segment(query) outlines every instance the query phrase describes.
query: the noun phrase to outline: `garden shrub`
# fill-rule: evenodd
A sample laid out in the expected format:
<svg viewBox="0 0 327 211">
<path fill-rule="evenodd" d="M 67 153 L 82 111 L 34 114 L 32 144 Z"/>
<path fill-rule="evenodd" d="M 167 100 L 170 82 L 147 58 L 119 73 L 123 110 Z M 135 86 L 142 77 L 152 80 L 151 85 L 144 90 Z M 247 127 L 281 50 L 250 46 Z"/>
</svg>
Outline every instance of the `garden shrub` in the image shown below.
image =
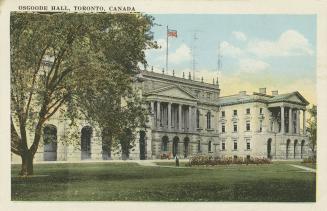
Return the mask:
<svg viewBox="0 0 327 211">
<path fill-rule="evenodd" d="M 316 163 L 316 157 L 314 156 L 309 156 L 308 158 L 304 158 L 302 162 L 303 163 Z"/>
<path fill-rule="evenodd" d="M 189 162 L 187 166 L 212 166 L 221 165 L 240 164 L 270 164 L 271 162 L 271 160 L 267 158 L 249 158 L 251 159 L 241 157 L 237 158 L 229 157 L 220 157 L 216 156 L 216 157 L 209 155 L 197 155 L 190 157 Z"/>
</svg>

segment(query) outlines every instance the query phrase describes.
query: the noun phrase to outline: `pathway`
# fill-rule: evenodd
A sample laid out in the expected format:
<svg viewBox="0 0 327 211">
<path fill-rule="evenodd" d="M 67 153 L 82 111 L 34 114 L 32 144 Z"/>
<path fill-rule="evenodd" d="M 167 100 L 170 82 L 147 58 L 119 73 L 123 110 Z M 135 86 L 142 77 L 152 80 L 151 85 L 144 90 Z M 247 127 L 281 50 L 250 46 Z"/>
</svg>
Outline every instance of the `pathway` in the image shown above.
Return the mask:
<svg viewBox="0 0 327 211">
<path fill-rule="evenodd" d="M 288 165 L 292 166 L 296 168 L 298 168 L 311 172 L 316 173 L 316 169 L 311 168 L 303 166 L 291 164 Z"/>
</svg>

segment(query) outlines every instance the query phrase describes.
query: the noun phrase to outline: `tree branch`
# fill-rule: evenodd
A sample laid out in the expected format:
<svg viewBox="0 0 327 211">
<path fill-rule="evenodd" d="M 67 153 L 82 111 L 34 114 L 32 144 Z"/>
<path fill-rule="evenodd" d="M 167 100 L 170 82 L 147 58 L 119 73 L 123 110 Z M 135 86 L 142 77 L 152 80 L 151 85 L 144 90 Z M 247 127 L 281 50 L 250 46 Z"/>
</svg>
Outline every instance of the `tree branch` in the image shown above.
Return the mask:
<svg viewBox="0 0 327 211">
<path fill-rule="evenodd" d="M 43 122 L 45 122 L 47 120 L 57 112 L 57 111 L 65 101 L 66 99 L 66 97 L 63 97 L 57 106 L 57 107 L 54 108 L 52 112 L 51 113 L 49 109 L 48 108 L 47 113 L 49 113 L 49 114 L 45 116 Z"/>
<path fill-rule="evenodd" d="M 32 80 L 32 84 L 30 93 L 27 105 L 25 111 L 25 119 L 27 119 L 29 111 L 29 109 L 31 101 L 33 95 L 34 89 L 36 78 L 36 76 L 40 68 L 43 57 L 45 53 L 49 46 L 49 43 L 42 51 L 40 58 L 38 61 L 37 66 L 34 72 Z"/>
</svg>

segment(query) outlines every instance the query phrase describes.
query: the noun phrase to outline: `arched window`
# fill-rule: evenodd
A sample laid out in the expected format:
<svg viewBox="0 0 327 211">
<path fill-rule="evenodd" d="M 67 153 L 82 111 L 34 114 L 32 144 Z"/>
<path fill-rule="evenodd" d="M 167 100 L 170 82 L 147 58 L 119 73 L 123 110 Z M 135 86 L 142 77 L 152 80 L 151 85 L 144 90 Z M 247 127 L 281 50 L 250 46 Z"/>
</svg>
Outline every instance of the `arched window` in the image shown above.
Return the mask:
<svg viewBox="0 0 327 211">
<path fill-rule="evenodd" d="M 178 147 L 179 139 L 176 135 L 176 137 L 174 137 L 173 142 L 173 156 L 176 156 L 178 153 Z"/>
<path fill-rule="evenodd" d="M 201 153 L 201 142 L 202 141 L 198 140 L 197 147 L 197 152 L 200 153 Z"/>
<path fill-rule="evenodd" d="M 184 139 L 184 158 L 188 157 L 189 152 L 189 148 L 188 150 L 189 146 L 189 139 L 190 138 L 186 137 Z"/>
<path fill-rule="evenodd" d="M 286 145 L 286 160 L 287 158 L 288 160 L 289 152 L 290 138 L 289 140 L 288 138 Z"/>
<path fill-rule="evenodd" d="M 303 139 L 301 142 L 301 160 L 303 158 L 304 150 L 305 141 Z"/>
<path fill-rule="evenodd" d="M 91 146 L 92 128 L 90 126 L 86 126 L 82 128 L 81 133 L 81 159 L 83 160 L 92 158 L 91 157 Z"/>
<path fill-rule="evenodd" d="M 140 137 L 139 140 L 140 156 L 140 160 L 145 160 L 146 158 L 146 139 L 145 141 L 146 137 L 146 132 L 142 130 L 142 131 L 139 132 Z"/>
<path fill-rule="evenodd" d="M 56 161 L 57 159 L 57 130 L 56 126 L 52 125 L 46 125 L 43 130 L 44 151 L 44 160 L 47 161 Z"/>
<path fill-rule="evenodd" d="M 212 148 L 212 141 L 209 141 L 208 144 L 208 152 L 211 152 Z"/>
<path fill-rule="evenodd" d="M 267 142 L 267 158 L 271 159 L 272 158 L 271 153 L 271 146 L 272 140 L 270 137 Z"/>
<path fill-rule="evenodd" d="M 207 128 L 210 129 L 211 129 L 211 112 L 208 112 L 207 115 Z"/>
<path fill-rule="evenodd" d="M 298 140 L 295 140 L 294 143 L 294 160 L 296 158 L 297 154 L 296 155 L 297 151 L 297 144 Z"/>
<path fill-rule="evenodd" d="M 164 136 L 162 139 L 162 151 L 168 151 L 168 144 L 169 140 L 167 136 Z"/>
</svg>

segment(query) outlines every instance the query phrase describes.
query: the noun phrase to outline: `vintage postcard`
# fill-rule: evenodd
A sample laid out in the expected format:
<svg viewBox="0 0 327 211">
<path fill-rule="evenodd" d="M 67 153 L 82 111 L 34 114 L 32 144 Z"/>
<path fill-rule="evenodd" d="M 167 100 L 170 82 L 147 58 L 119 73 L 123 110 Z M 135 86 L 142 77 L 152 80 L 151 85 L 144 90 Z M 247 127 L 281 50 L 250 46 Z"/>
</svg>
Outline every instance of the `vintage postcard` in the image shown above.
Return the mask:
<svg viewBox="0 0 327 211">
<path fill-rule="evenodd" d="M 73 2 L 25 1 L 1 2 L 1 25 L 4 38 L 1 44 L 1 116 L 2 160 L 3 210 L 33 210 L 46 208 L 50 210 L 125 209 L 207 209 L 248 210 L 276 209 L 327 210 L 324 176 L 326 172 L 324 133 L 326 101 L 324 92 L 326 88 L 327 16 L 327 4 L 322 2 L 296 1 L 279 2 L 267 1 L 265 6 L 262 1 L 182 1 L 158 1 L 123 1 Z"/>
</svg>

